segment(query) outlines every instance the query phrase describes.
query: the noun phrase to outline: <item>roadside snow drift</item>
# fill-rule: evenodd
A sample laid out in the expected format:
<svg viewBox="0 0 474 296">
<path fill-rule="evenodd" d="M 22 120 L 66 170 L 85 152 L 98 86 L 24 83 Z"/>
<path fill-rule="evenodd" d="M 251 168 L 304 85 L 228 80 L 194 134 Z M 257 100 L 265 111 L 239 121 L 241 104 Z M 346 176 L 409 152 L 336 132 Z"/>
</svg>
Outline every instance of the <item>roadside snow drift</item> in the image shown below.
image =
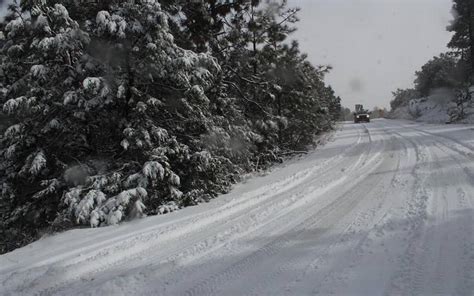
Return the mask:
<svg viewBox="0 0 474 296">
<path fill-rule="evenodd" d="M 410 120 L 414 120 L 418 122 L 435 123 L 443 123 L 450 122 L 453 120 L 459 123 L 467 123 L 474 124 L 474 107 L 470 101 L 463 103 L 465 113 L 463 118 L 452 118 L 453 113 L 459 113 L 460 110 L 456 108 L 455 100 L 456 96 L 453 92 L 453 90 L 445 89 L 438 89 L 433 91 L 430 96 L 410 100 L 406 106 L 400 106 L 390 112 L 389 117 L 395 119 Z M 470 91 L 474 94 L 474 87 L 470 87 Z"/>
<path fill-rule="evenodd" d="M 304 157 L 281 166 L 265 176 L 254 178 L 238 186 L 230 193 L 208 203 L 167 215 L 152 217 L 112 227 L 74 230 L 46 238 L 0 257 L 0 295 L 315 295 L 457 295 L 474 293 L 474 198 L 473 194 L 474 163 L 474 131 L 472 126 L 446 125 L 426 125 L 404 121 L 377 120 L 368 124 L 344 124 L 327 145 Z"/>
</svg>

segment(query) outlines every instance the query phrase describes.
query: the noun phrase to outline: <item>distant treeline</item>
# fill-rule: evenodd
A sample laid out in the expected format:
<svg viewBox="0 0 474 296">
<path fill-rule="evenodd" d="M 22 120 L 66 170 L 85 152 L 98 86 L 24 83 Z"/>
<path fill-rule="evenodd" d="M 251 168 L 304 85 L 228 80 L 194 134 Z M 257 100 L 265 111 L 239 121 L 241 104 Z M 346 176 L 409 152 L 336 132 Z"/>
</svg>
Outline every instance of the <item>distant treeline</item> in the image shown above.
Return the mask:
<svg viewBox="0 0 474 296">
<path fill-rule="evenodd" d="M 426 97 L 435 89 L 444 88 L 450 89 L 455 94 L 453 104 L 452 117 L 460 120 L 464 116 L 463 111 L 467 105 L 472 104 L 472 93 L 470 88 L 474 83 L 474 4 L 473 0 L 453 0 L 453 19 L 447 27 L 448 31 L 453 33 L 451 40 L 447 45 L 450 51 L 434 57 L 425 64 L 420 70 L 415 73 L 416 78 L 414 82 L 414 88 L 406 89 L 398 89 L 393 92 L 393 99 L 390 103 L 392 110 L 402 107 L 407 106 L 410 100 L 417 98 Z"/>
</svg>

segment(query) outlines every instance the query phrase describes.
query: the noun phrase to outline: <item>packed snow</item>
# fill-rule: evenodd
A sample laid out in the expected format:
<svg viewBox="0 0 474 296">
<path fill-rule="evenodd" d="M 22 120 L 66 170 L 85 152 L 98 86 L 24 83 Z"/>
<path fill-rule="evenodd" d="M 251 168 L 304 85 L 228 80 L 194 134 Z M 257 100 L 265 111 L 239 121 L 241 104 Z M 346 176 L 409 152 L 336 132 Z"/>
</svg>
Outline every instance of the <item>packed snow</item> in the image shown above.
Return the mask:
<svg viewBox="0 0 474 296">
<path fill-rule="evenodd" d="M 251 178 L 235 187 L 233 191 L 207 203 L 172 213 L 96 229 L 78 229 L 47 237 L 25 247 L 0 256 L 0 295 L 311 295 L 464 295 L 474 293 L 474 198 L 472 194 L 474 173 L 474 125 L 431 125 L 406 121 L 375 120 L 367 124 L 343 123 L 326 145 L 309 154 L 284 164 L 263 176 Z"/>
</svg>

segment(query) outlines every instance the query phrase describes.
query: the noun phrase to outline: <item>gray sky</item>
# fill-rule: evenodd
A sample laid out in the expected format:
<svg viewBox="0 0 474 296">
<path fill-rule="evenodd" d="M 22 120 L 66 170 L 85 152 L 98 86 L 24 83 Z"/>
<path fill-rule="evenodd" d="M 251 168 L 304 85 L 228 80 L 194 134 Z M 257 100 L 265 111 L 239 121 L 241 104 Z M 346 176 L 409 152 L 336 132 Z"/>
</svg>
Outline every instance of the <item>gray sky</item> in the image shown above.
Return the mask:
<svg viewBox="0 0 474 296">
<path fill-rule="evenodd" d="M 355 103 L 362 103 L 366 107 L 383 106 L 388 108 L 392 90 L 399 88 L 413 87 L 414 72 L 432 57 L 447 50 L 446 45 L 452 35 L 445 29 L 452 18 L 451 12 L 452 0 L 289 0 L 289 5 L 301 7 L 298 30 L 292 37 L 300 42 L 302 51 L 307 53 L 312 64 L 331 64 L 334 68 L 326 80 L 342 98 L 343 105 L 353 109 Z"/>
<path fill-rule="evenodd" d="M 0 0 L 0 20 L 3 20 L 4 14 L 5 16 L 7 9 L 7 5 L 8 7 L 7 3 L 11 3 L 10 0 Z"/>
</svg>

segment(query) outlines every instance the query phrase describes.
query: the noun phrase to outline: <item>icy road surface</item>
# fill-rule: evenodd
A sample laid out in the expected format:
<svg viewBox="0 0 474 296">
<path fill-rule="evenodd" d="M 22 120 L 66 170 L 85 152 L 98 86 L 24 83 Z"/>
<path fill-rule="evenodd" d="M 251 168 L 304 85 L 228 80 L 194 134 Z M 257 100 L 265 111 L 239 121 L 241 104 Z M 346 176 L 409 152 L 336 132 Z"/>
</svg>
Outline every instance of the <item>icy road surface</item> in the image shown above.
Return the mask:
<svg viewBox="0 0 474 296">
<path fill-rule="evenodd" d="M 251 179 L 237 186 L 232 192 L 209 203 L 164 216 L 152 217 L 114 227 L 74 230 L 44 239 L 0 257 L 0 295 L 330 295 L 474 295 L 474 126 L 456 125 L 426 125 L 404 121 L 377 120 L 368 124 L 344 124 L 328 144 L 300 159 L 289 162 L 265 176 Z"/>
</svg>

